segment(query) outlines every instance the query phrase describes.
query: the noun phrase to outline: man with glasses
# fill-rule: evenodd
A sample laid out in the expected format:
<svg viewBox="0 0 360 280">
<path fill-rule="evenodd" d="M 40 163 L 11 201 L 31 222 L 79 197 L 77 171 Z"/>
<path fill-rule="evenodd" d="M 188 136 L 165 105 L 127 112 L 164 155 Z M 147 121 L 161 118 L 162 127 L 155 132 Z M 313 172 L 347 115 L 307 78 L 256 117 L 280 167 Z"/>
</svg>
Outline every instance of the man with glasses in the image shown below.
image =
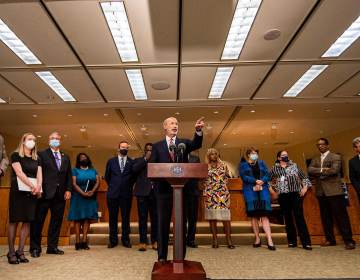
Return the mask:
<svg viewBox="0 0 360 280">
<path fill-rule="evenodd" d="M 346 249 L 355 249 L 355 242 L 352 238 L 352 232 L 349 218 L 346 206 L 346 201 L 344 197 L 343 184 L 341 178 L 342 159 L 340 155 L 330 152 L 329 147 L 329 141 L 325 138 L 320 138 L 317 142 L 317 147 L 320 153 L 320 155 L 312 159 L 308 171 L 309 175 L 316 179 L 315 189 L 320 208 L 321 219 L 326 240 L 321 246 L 336 246 L 336 241 L 333 226 L 333 218 L 334 218 L 345 244 Z"/>
</svg>

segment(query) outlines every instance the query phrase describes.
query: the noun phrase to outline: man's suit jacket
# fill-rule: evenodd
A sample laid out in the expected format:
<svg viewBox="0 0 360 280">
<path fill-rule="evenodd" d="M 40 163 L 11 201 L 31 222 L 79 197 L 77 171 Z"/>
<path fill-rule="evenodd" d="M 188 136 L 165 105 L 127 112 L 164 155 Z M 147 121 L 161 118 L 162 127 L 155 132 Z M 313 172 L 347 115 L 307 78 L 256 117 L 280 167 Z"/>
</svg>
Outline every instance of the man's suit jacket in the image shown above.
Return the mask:
<svg viewBox="0 0 360 280">
<path fill-rule="evenodd" d="M 9 162 L 6 152 L 4 143 L 4 139 L 2 135 L 0 135 L 0 169 L 5 173 L 6 170 L 8 166 Z"/>
<path fill-rule="evenodd" d="M 105 179 L 108 185 L 107 196 L 109 198 L 117 198 L 121 197 L 126 198 L 130 198 L 132 195 L 134 181 L 133 164 L 134 160 L 128 157 L 125 164 L 123 172 L 121 173 L 120 165 L 118 155 L 108 160 L 106 167 L 105 175 Z"/>
<path fill-rule="evenodd" d="M 324 170 L 320 174 L 321 164 L 321 159 L 320 155 L 312 159 L 312 160 L 308 168 L 308 172 L 310 176 L 315 178 L 316 182 L 315 187 L 316 195 L 319 196 L 325 195 L 326 196 L 330 196 L 343 195 L 344 193 L 342 186 L 343 184 L 341 177 L 342 159 L 340 155 L 330 152 L 324 159 L 322 168 L 329 168 L 328 170 Z"/>
<path fill-rule="evenodd" d="M 199 180 L 197 179 L 191 179 L 185 184 L 184 189 L 184 195 L 197 196 L 201 195 L 200 194 L 199 187 L 198 188 L 199 182 Z M 198 156 L 190 155 L 189 156 L 189 163 L 200 163 L 200 159 Z"/>
<path fill-rule="evenodd" d="M 153 144 L 151 157 L 150 160 L 151 163 L 171 163 L 173 162 L 171 158 L 167 144 L 166 139 Z M 179 143 L 184 143 L 186 146 L 183 156 L 183 162 L 188 162 L 188 156 L 190 152 L 201 148 L 202 144 L 203 136 L 200 136 L 195 133 L 193 140 L 185 139 L 180 139 L 176 136 L 175 144 L 177 147 Z M 170 184 L 165 180 L 155 180 L 154 183 L 155 193 L 159 195 L 171 195 L 172 191 Z"/>
<path fill-rule="evenodd" d="M 149 196 L 152 188 L 152 183 L 147 177 L 147 160 L 143 157 L 139 157 L 134 160 L 133 166 L 133 170 L 134 174 L 136 177 L 136 181 L 134 189 L 134 195 L 137 196 Z"/>
<path fill-rule="evenodd" d="M 357 192 L 359 196 L 359 200 L 360 198 L 360 162 L 359 155 L 357 155 L 352 158 L 352 159 L 349 160 L 349 175 L 351 183 Z"/>
<path fill-rule="evenodd" d="M 57 167 L 55 158 L 51 149 L 49 148 L 39 153 L 41 161 L 43 180 L 42 189 L 43 187 L 43 197 L 46 199 L 53 199 L 57 193 L 59 199 L 64 199 L 64 195 L 66 191 L 72 191 L 72 180 L 71 163 L 69 158 L 67 155 L 60 151 L 61 157 L 61 164 L 60 171 Z"/>
</svg>

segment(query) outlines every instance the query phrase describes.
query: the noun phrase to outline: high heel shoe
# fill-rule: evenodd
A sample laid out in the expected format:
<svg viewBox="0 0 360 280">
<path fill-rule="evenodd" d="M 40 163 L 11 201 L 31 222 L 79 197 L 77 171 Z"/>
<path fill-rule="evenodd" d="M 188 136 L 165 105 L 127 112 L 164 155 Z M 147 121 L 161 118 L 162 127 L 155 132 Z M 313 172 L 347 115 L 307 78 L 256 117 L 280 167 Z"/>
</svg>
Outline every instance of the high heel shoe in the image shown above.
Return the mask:
<svg viewBox="0 0 360 280">
<path fill-rule="evenodd" d="M 219 248 L 218 242 L 216 241 L 217 242 L 213 241 L 212 244 L 212 248 Z"/>
<path fill-rule="evenodd" d="M 235 246 L 232 244 L 230 244 L 226 246 L 230 249 L 235 249 Z"/>
<path fill-rule="evenodd" d="M 275 245 L 271 245 L 267 244 L 268 249 L 272 251 L 275 251 L 276 249 Z"/>
<path fill-rule="evenodd" d="M 11 264 L 19 264 L 19 261 L 16 255 L 17 254 L 11 255 L 8 253 L 7 255 L 8 263 Z"/>
<path fill-rule="evenodd" d="M 17 252 L 16 250 L 15 255 L 20 263 L 28 263 L 29 261 L 25 256 L 23 252 L 22 253 L 18 251 Z"/>
<path fill-rule="evenodd" d="M 87 242 L 81 242 L 80 244 L 82 249 L 87 250 L 89 250 L 91 248 L 89 247 Z"/>
<path fill-rule="evenodd" d="M 81 250 L 82 249 L 82 245 L 81 247 L 82 243 L 75 243 L 75 250 Z"/>
<path fill-rule="evenodd" d="M 261 246 L 261 239 L 259 243 L 253 243 L 253 247 L 256 248 L 262 247 Z"/>
</svg>

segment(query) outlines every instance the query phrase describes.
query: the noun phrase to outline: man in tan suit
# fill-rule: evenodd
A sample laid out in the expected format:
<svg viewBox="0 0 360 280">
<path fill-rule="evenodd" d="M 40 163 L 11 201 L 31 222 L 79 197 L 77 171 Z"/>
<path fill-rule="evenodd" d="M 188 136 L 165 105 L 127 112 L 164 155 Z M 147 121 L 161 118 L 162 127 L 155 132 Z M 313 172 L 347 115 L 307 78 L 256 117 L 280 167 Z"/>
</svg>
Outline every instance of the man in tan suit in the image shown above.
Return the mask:
<svg viewBox="0 0 360 280">
<path fill-rule="evenodd" d="M 9 163 L 9 161 L 6 152 L 5 148 L 4 139 L 2 135 L 0 133 L 0 186 L 1 184 L 1 176 L 2 178 L 5 174 L 5 172 Z"/>
<path fill-rule="evenodd" d="M 340 155 L 333 153 L 329 151 L 329 141 L 323 137 L 317 140 L 317 147 L 321 154 L 313 159 L 308 169 L 308 174 L 316 179 L 315 189 L 320 208 L 321 219 L 326 240 L 321 246 L 336 246 L 336 241 L 333 226 L 333 218 L 334 218 L 344 241 L 346 249 L 355 249 L 355 242 L 352 238 L 352 232 L 348 213 L 346 207 L 346 203 L 342 186 L 341 171 L 342 160 Z"/>
</svg>

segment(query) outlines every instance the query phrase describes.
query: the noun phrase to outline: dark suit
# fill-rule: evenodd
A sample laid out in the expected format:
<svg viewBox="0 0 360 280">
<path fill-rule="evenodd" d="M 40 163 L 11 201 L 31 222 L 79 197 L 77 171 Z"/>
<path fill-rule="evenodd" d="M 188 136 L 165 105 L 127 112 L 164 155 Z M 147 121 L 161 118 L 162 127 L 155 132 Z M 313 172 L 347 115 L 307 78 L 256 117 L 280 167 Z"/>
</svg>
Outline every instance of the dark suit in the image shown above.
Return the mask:
<svg viewBox="0 0 360 280">
<path fill-rule="evenodd" d="M 109 227 L 110 233 L 109 238 L 110 244 L 118 244 L 118 220 L 119 208 L 121 209 L 122 225 L 122 234 L 121 238 L 122 242 L 130 242 L 129 236 L 130 232 L 130 215 L 132 200 L 132 191 L 134 182 L 134 178 L 132 169 L 133 161 L 131 158 L 127 157 L 123 172 L 121 172 L 119 160 L 118 156 L 112 158 L 107 162 L 105 174 L 105 179 L 108 185 L 107 196 L 107 204 L 109 212 Z"/>
<path fill-rule="evenodd" d="M 60 171 L 58 168 L 52 150 L 49 148 L 40 153 L 43 181 L 42 185 L 43 191 L 42 198 L 38 200 L 37 204 L 35 220 L 31 225 L 30 236 L 30 251 L 37 250 L 41 251 L 42 228 L 49 209 L 50 209 L 51 216 L 48 231 L 48 239 L 47 241 L 48 249 L 54 249 L 58 247 L 59 236 L 63 218 L 65 207 L 65 203 L 64 195 L 66 191 L 72 191 L 72 180 L 71 165 L 69 157 L 65 154 L 61 152 L 61 162 Z"/>
<path fill-rule="evenodd" d="M 195 179 L 191 179 L 185 184 L 184 188 L 185 204 L 184 203 L 185 209 L 185 215 L 184 220 L 187 227 L 186 241 L 188 245 L 189 244 L 195 243 L 196 226 L 198 217 L 199 198 L 200 194 L 199 187 L 199 180 Z M 200 163 L 200 159 L 199 156 L 189 155 L 189 163 Z"/>
<path fill-rule="evenodd" d="M 334 217 L 345 244 L 353 243 L 351 225 L 346 206 L 346 201 L 344 197 L 344 193 L 342 188 L 341 171 L 341 156 L 331 152 L 324 158 L 322 167 L 327 169 L 321 171 L 321 158 L 320 156 L 313 158 L 309 166 L 308 172 L 311 177 L 315 178 L 316 182 L 315 187 L 315 192 L 319 202 L 320 212 L 323 229 L 327 241 L 334 244 L 336 243 L 333 226 L 333 217 Z"/>
<path fill-rule="evenodd" d="M 138 211 L 139 227 L 140 243 L 144 243 L 147 244 L 147 226 L 148 214 L 150 215 L 151 227 L 151 243 L 157 242 L 157 223 L 156 204 L 154 192 L 152 183 L 147 177 L 147 160 L 143 157 L 135 159 L 133 166 L 134 173 L 137 177 L 134 189 L 134 195 L 137 197 Z"/>
<path fill-rule="evenodd" d="M 170 226 L 171 219 L 172 213 L 172 189 L 169 183 L 165 180 L 158 180 L 154 182 L 156 202 L 157 206 L 158 220 L 158 259 L 167 259 L 168 246 Z M 150 162 L 155 163 L 169 163 L 173 162 L 170 155 L 167 144 L 166 139 L 153 144 L 151 157 Z M 176 138 L 175 142 L 176 146 L 180 143 L 184 143 L 186 146 L 183 157 L 183 162 L 188 162 L 188 156 L 190 152 L 199 149 L 202 145 L 202 141 L 203 137 L 198 135 L 195 133 L 193 140 Z M 184 257 L 186 248 L 185 243 L 185 237 L 184 240 Z"/>
<path fill-rule="evenodd" d="M 349 175 L 352 186 L 354 187 L 358 195 L 359 202 L 360 200 L 360 159 L 358 154 L 351 159 L 349 161 Z"/>
</svg>

